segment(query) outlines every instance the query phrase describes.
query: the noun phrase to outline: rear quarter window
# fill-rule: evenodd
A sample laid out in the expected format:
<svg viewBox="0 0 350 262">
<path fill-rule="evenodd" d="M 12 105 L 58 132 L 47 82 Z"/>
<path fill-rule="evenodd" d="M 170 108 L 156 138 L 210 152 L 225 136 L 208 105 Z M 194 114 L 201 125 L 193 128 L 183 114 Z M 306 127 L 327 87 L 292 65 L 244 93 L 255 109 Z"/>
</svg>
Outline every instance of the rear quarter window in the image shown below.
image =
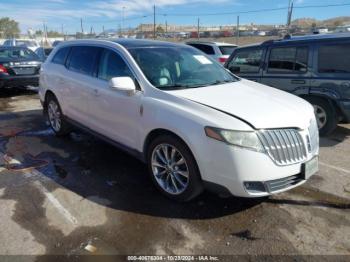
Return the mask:
<svg viewBox="0 0 350 262">
<path fill-rule="evenodd" d="M 318 73 L 350 73 L 350 44 L 339 44 L 337 45 L 328 45 L 320 46 L 318 53 Z"/>
<path fill-rule="evenodd" d="M 52 63 L 64 65 L 66 60 L 66 58 L 70 49 L 70 47 L 66 47 L 59 49 L 54 56 L 52 60 Z"/>
<path fill-rule="evenodd" d="M 235 46 L 219 46 L 219 48 L 222 54 L 225 55 L 231 55 L 236 48 Z"/>
</svg>

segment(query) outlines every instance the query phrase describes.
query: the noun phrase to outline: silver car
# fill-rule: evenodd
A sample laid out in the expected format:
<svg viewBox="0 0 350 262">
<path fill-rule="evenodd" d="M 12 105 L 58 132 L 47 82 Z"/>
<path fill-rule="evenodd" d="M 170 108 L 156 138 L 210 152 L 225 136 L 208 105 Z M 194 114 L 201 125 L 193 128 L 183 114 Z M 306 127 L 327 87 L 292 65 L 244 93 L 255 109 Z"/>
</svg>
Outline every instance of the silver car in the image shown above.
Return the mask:
<svg viewBox="0 0 350 262">
<path fill-rule="evenodd" d="M 186 42 L 186 44 L 194 47 L 200 50 L 206 54 L 212 57 L 216 60 L 220 62 L 222 64 L 224 64 L 229 57 L 238 46 L 233 44 L 225 43 L 214 42 L 200 41 L 189 41 L 191 42 Z"/>
</svg>

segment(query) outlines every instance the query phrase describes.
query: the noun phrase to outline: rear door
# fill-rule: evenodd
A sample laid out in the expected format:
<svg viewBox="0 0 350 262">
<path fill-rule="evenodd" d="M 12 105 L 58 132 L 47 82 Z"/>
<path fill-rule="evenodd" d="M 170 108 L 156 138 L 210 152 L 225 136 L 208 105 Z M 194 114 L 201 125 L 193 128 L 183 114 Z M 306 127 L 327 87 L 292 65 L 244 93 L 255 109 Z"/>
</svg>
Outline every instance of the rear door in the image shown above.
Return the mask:
<svg viewBox="0 0 350 262">
<path fill-rule="evenodd" d="M 309 66 L 312 59 L 312 54 L 308 45 L 294 46 L 273 46 L 269 48 L 267 56 L 267 63 L 265 64 L 261 83 L 292 93 L 301 93 L 306 92 L 310 86 L 310 78 L 311 74 Z"/>
<path fill-rule="evenodd" d="M 226 66 L 231 72 L 241 77 L 257 82 L 261 82 L 262 71 L 263 59 L 265 55 L 265 48 L 259 47 L 252 48 L 247 48 L 235 50 L 232 57 Z"/>
<path fill-rule="evenodd" d="M 89 114 L 88 102 L 95 86 L 96 72 L 95 73 L 97 61 L 101 48 L 92 46 L 73 46 L 70 51 L 66 64 L 67 69 L 64 77 L 60 79 L 60 85 L 63 91 L 62 97 L 66 102 L 66 114 L 74 120 L 88 127 L 92 127 L 91 118 Z"/>
</svg>

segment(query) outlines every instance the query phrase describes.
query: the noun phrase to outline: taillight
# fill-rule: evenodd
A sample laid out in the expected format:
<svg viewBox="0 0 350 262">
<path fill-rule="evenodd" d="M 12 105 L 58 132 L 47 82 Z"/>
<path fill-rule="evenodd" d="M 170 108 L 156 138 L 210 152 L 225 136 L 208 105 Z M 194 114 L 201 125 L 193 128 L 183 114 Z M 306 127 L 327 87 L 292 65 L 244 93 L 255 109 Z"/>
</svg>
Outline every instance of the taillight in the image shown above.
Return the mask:
<svg viewBox="0 0 350 262">
<path fill-rule="evenodd" d="M 0 65 L 0 73 L 8 73 L 7 69 L 2 65 Z"/>
<path fill-rule="evenodd" d="M 219 57 L 218 60 L 220 63 L 225 63 L 227 60 L 227 58 L 223 57 Z"/>
</svg>

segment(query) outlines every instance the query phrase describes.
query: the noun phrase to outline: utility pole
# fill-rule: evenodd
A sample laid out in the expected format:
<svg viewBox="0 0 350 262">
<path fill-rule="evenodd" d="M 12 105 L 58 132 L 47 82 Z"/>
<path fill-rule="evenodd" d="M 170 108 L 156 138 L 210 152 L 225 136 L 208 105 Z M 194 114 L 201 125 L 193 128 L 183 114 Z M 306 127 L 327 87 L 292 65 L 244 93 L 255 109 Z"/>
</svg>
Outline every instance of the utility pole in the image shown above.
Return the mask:
<svg viewBox="0 0 350 262">
<path fill-rule="evenodd" d="M 240 22 L 240 18 L 238 14 L 237 18 L 236 33 L 236 43 L 238 46 L 240 34 L 239 30 Z"/>
<path fill-rule="evenodd" d="M 104 38 L 105 36 L 105 31 L 104 24 L 102 27 L 103 31 L 102 30 L 103 33 Z"/>
<path fill-rule="evenodd" d="M 200 18 L 198 18 L 197 21 L 197 37 L 199 40 L 200 36 Z"/>
<path fill-rule="evenodd" d="M 124 29 L 124 25 L 125 15 L 125 6 L 123 6 L 122 9 L 122 18 L 121 31 L 125 30 Z"/>
<path fill-rule="evenodd" d="M 292 18 L 293 8 L 293 0 L 289 0 L 288 10 L 287 21 L 287 25 L 288 35 L 290 32 L 290 27 Z"/>
<path fill-rule="evenodd" d="M 153 9 L 153 38 L 156 39 L 156 15 L 155 11 L 156 13 L 156 8 L 154 4 Z"/>
<path fill-rule="evenodd" d="M 64 35 L 64 26 L 65 25 L 61 24 L 61 34 Z"/>
<path fill-rule="evenodd" d="M 81 25 L 81 32 L 83 35 L 84 31 L 83 26 L 83 21 L 81 17 L 80 21 Z"/>
<path fill-rule="evenodd" d="M 168 29 L 168 25 L 166 20 L 165 22 L 165 32 L 167 33 L 168 30 L 166 29 Z"/>
</svg>

